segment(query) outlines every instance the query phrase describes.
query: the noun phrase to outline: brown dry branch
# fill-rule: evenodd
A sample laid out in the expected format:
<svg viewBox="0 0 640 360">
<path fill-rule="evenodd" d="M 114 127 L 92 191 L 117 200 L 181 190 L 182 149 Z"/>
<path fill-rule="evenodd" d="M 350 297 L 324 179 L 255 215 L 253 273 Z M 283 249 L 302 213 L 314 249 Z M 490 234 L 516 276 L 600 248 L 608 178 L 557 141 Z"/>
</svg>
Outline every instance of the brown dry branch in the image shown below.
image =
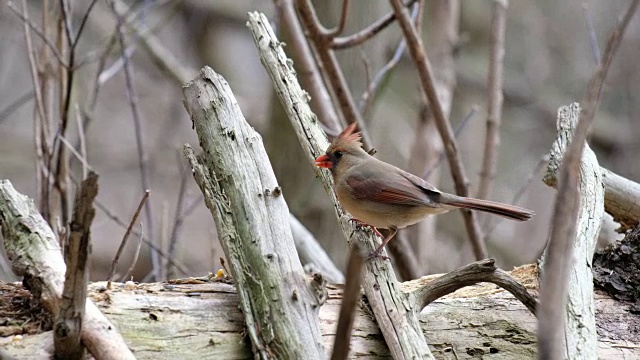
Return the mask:
<svg viewBox="0 0 640 360">
<path fill-rule="evenodd" d="M 421 268 L 419 265 L 417 254 L 412 248 L 406 235 L 406 231 L 399 231 L 395 236 L 393 240 L 386 245 L 388 250 L 392 255 L 392 260 L 400 278 L 405 281 L 415 279 L 422 275 Z"/>
<path fill-rule="evenodd" d="M 486 131 L 482 164 L 479 176 L 479 183 L 477 197 L 481 199 L 488 199 L 491 197 L 497 169 L 498 152 L 500 143 L 500 129 L 502 117 L 503 91 L 503 62 L 505 51 L 504 45 L 505 39 L 507 16 L 508 0 L 493 0 L 492 12 L 490 44 L 489 67 L 487 85 L 488 92 L 487 103 L 487 110 L 488 114 L 486 124 Z M 484 217 L 485 221 L 489 217 Z"/>
<path fill-rule="evenodd" d="M 439 132 L 441 136 L 450 166 L 450 170 L 453 178 L 457 196 L 469 196 L 469 182 L 459 155 L 457 145 L 450 122 L 445 114 L 439 99 L 431 65 L 427 56 L 421 39 L 411 21 L 410 16 L 400 0 L 390 0 L 399 23 L 406 39 L 409 50 L 417 68 L 422 88 L 429 102 Z M 475 257 L 479 260 L 487 257 L 486 247 L 482 239 L 479 226 L 476 220 L 476 216 L 472 211 L 462 210 L 466 228 L 472 245 Z"/>
<path fill-rule="evenodd" d="M 113 0 L 108 3 L 117 21 L 116 28 L 121 51 L 121 55 L 126 82 L 127 96 L 132 113 L 137 148 L 138 162 L 140 172 L 142 192 L 150 189 L 149 182 L 149 172 L 147 166 L 147 156 L 145 153 L 143 137 L 142 121 L 138 105 L 138 98 L 136 89 L 133 82 L 133 76 L 129 57 L 125 51 L 124 19 L 117 11 L 115 1 Z M 164 278 L 164 270 L 161 265 L 160 256 L 152 247 L 151 254 L 153 272 L 155 279 L 160 280 Z M 152 205 L 145 207 L 145 214 L 148 237 L 152 243 L 156 241 L 154 235 L 155 231 L 154 226 L 152 210 Z"/>
<path fill-rule="evenodd" d="M 319 326 L 318 309 L 326 299 L 322 276 L 308 283 L 296 252 L 289 223 L 289 211 L 272 169 L 260 136 L 246 121 L 226 81 L 209 67 L 204 67 L 197 78 L 183 88 L 185 107 L 191 118 L 204 152 L 197 159 L 190 146 L 185 145 L 185 154 L 191 165 L 194 177 L 205 197 L 205 202 L 216 224 L 216 229 L 238 291 L 248 336 L 254 348 L 255 356 L 264 359 L 278 358 L 295 359 L 325 359 Z"/>
<path fill-rule="evenodd" d="M 354 34 L 343 37 L 335 37 L 331 39 L 331 47 L 337 50 L 353 47 L 359 45 L 372 38 L 391 24 L 395 19 L 395 12 L 390 12 L 379 19 L 366 28 L 361 30 Z M 404 5 L 408 7 L 414 4 L 418 0 L 410 0 Z"/>
<path fill-rule="evenodd" d="M 454 55 L 459 40 L 459 28 L 461 9 L 460 0 L 432 0 L 425 4 L 426 17 L 425 21 L 426 45 L 434 56 L 430 59 L 435 72 L 434 79 L 440 103 L 445 114 L 450 117 L 457 80 L 456 61 Z M 424 179 L 437 188 L 440 177 L 440 171 L 433 172 L 428 169 L 436 169 L 436 164 L 444 158 L 443 143 L 436 126 L 436 121 L 428 107 L 428 102 L 423 94 L 420 98 L 420 108 L 418 121 L 415 130 L 415 137 L 410 150 L 409 171 L 416 174 L 430 173 Z M 433 260 L 441 255 L 438 249 L 442 247 L 438 242 L 436 234 L 436 224 L 439 217 L 431 216 L 416 225 L 405 230 L 420 264 L 421 274 L 432 272 L 436 265 Z M 464 128 L 466 122 L 464 119 L 454 133 L 454 138 L 459 130 Z M 416 24 L 417 32 L 422 33 L 420 27 Z M 422 19 L 418 15 L 417 20 Z"/>
<path fill-rule="evenodd" d="M 306 30 L 310 42 L 315 49 L 314 53 L 317 57 L 318 68 L 324 73 L 324 78 L 328 81 L 336 99 L 341 112 L 347 123 L 357 123 L 359 128 L 362 132 L 364 146 L 368 148 L 372 144 L 371 139 L 368 135 L 362 116 L 358 109 L 333 49 L 331 47 L 331 41 L 333 37 L 330 33 L 321 23 L 310 0 L 296 0 L 302 24 Z"/>
<path fill-rule="evenodd" d="M 129 268 L 124 274 L 122 277 L 122 282 L 127 281 L 131 274 L 134 270 L 137 263 L 143 241 L 144 236 L 143 229 L 143 225 L 144 224 L 140 223 L 140 232 L 138 238 L 138 244 L 134 253 L 134 255 L 131 264 Z"/>
<path fill-rule="evenodd" d="M 68 240 L 65 244 L 64 256 L 67 269 L 66 273 L 63 293 L 59 311 L 54 326 L 54 334 L 55 356 L 61 359 L 82 359 L 84 352 L 84 348 L 81 343 L 81 333 L 82 323 L 85 313 L 87 294 L 87 284 L 89 276 L 89 265 L 88 260 L 91 248 L 90 239 L 90 229 L 95 213 L 93 203 L 98 191 L 98 175 L 91 171 L 82 183 L 76 194 L 73 214 L 70 225 L 70 231 Z"/>
<path fill-rule="evenodd" d="M 331 360 L 344 360 L 348 359 L 350 348 L 353 324 L 356 313 L 356 307 L 360 299 L 361 293 L 361 275 L 365 260 L 360 252 L 360 248 L 355 244 L 351 247 L 349 259 L 347 264 L 346 281 L 344 288 L 343 296 L 337 325 L 335 339 L 332 351 Z"/>
<path fill-rule="evenodd" d="M 146 190 L 143 195 L 135 211 L 131 220 L 130 221 L 122 240 L 114 257 L 111 266 L 107 280 L 107 288 L 110 289 L 111 287 L 111 281 L 115 275 L 116 268 L 129 236 L 130 235 L 142 209 L 147 202 L 150 194 L 150 190 Z M 141 239 L 143 234 L 140 234 Z"/>
<path fill-rule="evenodd" d="M 0 225 L 4 239 L 4 244 L 8 258 L 12 261 L 12 268 L 16 275 L 24 277 L 23 283 L 51 314 L 57 314 L 60 308 L 66 269 L 59 245 L 52 230 L 37 210 L 32 200 L 16 191 L 8 180 L 0 180 Z M 84 319 L 82 323 L 81 338 L 83 343 L 91 354 L 97 359 L 134 359 L 133 355 L 112 323 L 108 321 L 91 300 L 87 299 Z"/>
<path fill-rule="evenodd" d="M 416 310 L 407 307 L 408 301 L 407 295 L 400 291 L 397 279 L 389 262 L 379 259 L 373 259 L 366 262 L 366 270 L 363 274 L 363 287 L 379 326 L 394 358 L 433 358 L 420 328 Z M 325 134 L 318 125 L 315 115 L 310 110 L 306 94 L 301 88 L 295 75 L 291 62 L 286 56 L 267 19 L 263 14 L 250 13 L 248 25 L 251 30 L 263 64 L 269 74 L 283 107 L 291 122 L 309 162 L 313 164 L 316 157 L 324 152 L 328 144 Z M 376 247 L 376 240 L 374 234 L 357 230 L 339 204 L 333 191 L 333 183 L 330 175 L 313 166 L 334 206 L 335 211 L 345 236 L 349 241 L 357 244 L 366 252 L 372 252 Z"/>
<path fill-rule="evenodd" d="M 311 105 L 317 115 L 320 122 L 323 126 L 326 133 L 334 137 L 338 135 L 344 126 L 340 123 L 340 119 L 332 105 L 331 98 L 325 85 L 311 50 L 307 42 L 295 11 L 293 0 L 276 0 L 276 6 L 279 11 L 283 27 L 286 31 L 290 40 L 289 44 L 293 50 L 292 54 L 302 81 L 309 92 L 311 96 Z"/>
<path fill-rule="evenodd" d="M 580 164 L 588 132 L 593 122 L 599 105 L 605 78 L 624 31 L 635 13 L 639 0 L 633 0 L 622 19 L 608 38 L 603 58 L 591 78 L 583 102 L 584 106 L 579 115 L 579 121 L 573 117 L 573 123 L 577 122 L 571 142 L 563 156 L 562 165 L 558 179 L 558 192 L 553 217 L 552 231 L 545 258 L 541 286 L 541 298 L 539 332 L 539 357 L 549 359 L 561 359 L 567 356 L 572 357 L 573 352 L 594 358 L 596 353 L 587 347 L 594 342 L 595 334 L 586 338 L 585 346 L 572 346 L 574 341 L 582 342 L 586 332 L 595 333 L 595 321 L 585 326 L 579 319 L 580 328 L 573 328 L 571 322 L 572 316 L 565 322 L 572 309 L 567 309 L 566 305 L 575 301 L 576 297 L 572 296 L 571 301 L 567 302 L 568 282 L 573 268 L 590 266 L 593 254 L 593 247 L 588 248 L 589 254 L 580 254 L 581 260 L 573 263 L 573 256 L 577 223 L 575 218 L 578 214 L 580 198 L 580 191 L 585 191 L 581 182 L 579 188 L 580 175 L 584 178 L 588 174 L 595 177 L 597 182 L 600 175 L 598 165 L 590 172 L 581 172 Z M 604 197 L 600 183 L 596 183 L 593 187 Z M 596 237 L 602 220 L 597 218 L 595 228 Z M 577 339 L 569 338 L 563 348 L 564 338 L 573 336 Z M 592 308 L 583 308 L 581 313 L 588 312 Z M 588 212 L 584 217 L 593 217 Z M 584 199 L 583 204 L 592 202 Z M 586 275 L 590 281 L 590 271 Z M 570 131 L 564 136 L 569 137 Z M 597 163 L 594 155 L 592 160 Z"/>
</svg>

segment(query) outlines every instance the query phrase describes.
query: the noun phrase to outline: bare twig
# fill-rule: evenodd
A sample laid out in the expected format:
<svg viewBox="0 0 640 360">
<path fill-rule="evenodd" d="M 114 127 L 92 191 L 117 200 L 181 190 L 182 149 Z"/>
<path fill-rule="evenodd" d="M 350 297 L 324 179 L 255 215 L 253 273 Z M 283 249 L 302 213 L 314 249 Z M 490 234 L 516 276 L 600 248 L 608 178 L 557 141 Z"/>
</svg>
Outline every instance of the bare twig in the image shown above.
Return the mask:
<svg viewBox="0 0 640 360">
<path fill-rule="evenodd" d="M 343 32 L 345 27 L 349 3 L 349 0 L 342 0 L 342 4 L 341 15 L 338 25 L 327 33 L 327 36 L 332 38 L 339 35 Z"/>
<path fill-rule="evenodd" d="M 125 233 L 115 256 L 112 262 L 111 267 L 107 281 L 107 288 L 110 289 L 111 287 L 111 281 L 115 275 L 116 267 L 118 263 L 123 250 L 126 244 L 128 238 L 139 215 L 142 208 L 148 200 L 150 194 L 150 190 L 146 190 L 143 195 Z"/>
<path fill-rule="evenodd" d="M 318 62 L 324 66 L 320 69 L 326 73 L 325 77 L 329 82 L 337 100 L 338 104 L 347 123 L 357 123 L 359 129 L 362 133 L 364 146 L 368 148 L 372 143 L 364 125 L 362 115 L 358 110 L 343 73 L 339 65 L 334 52 L 330 47 L 330 37 L 328 37 L 328 31 L 320 22 L 313 6 L 310 0 L 297 0 L 297 4 L 302 22 L 308 33 L 308 36 L 315 47 L 318 58 Z"/>
<path fill-rule="evenodd" d="M 391 59 L 381 68 L 377 72 L 372 81 L 368 83 L 367 89 L 361 96 L 359 103 L 359 110 L 363 115 L 366 118 L 370 110 L 379 88 L 382 82 L 387 79 L 390 72 L 397 64 L 401 59 L 406 49 L 406 41 L 403 37 L 398 44 Z M 415 21 L 418 17 L 420 7 L 420 3 L 415 3 L 412 12 L 412 18 Z"/>
<path fill-rule="evenodd" d="M 184 218 L 182 216 L 183 209 L 186 190 L 187 178 L 188 173 L 182 164 L 181 154 L 177 153 L 177 164 L 180 177 L 180 181 L 173 224 L 167 250 L 168 258 L 175 258 L 175 250 Z M 168 279 L 175 277 L 175 270 L 173 265 L 167 262 L 167 268 L 166 273 Z"/>
<path fill-rule="evenodd" d="M 167 254 L 153 243 L 137 230 L 132 230 L 131 233 L 141 238 L 143 243 L 155 251 L 169 263 L 173 264 L 182 274 L 186 275 L 190 273 L 187 267 L 174 259 L 169 258 Z M 96 207 L 104 213 L 111 220 L 124 229 L 128 229 L 128 224 L 116 215 L 97 199 L 95 202 Z M 194 200 L 188 208 L 184 211 L 185 216 L 193 211 L 204 199 L 200 198 Z"/>
<path fill-rule="evenodd" d="M 89 276 L 88 262 L 90 250 L 90 227 L 95 215 L 93 203 L 98 191 L 98 175 L 92 171 L 81 185 L 76 195 L 73 215 L 70 227 L 71 229 L 64 253 L 67 267 L 63 293 L 59 311 L 54 324 L 54 341 L 56 357 L 62 359 L 79 359 L 83 358 L 84 348 L 81 343 L 81 330 L 85 311 L 87 294 L 87 284 Z"/>
<path fill-rule="evenodd" d="M 460 134 L 466 127 L 468 123 L 474 116 L 478 110 L 478 105 L 473 105 L 470 110 L 461 121 L 456 128 L 453 135 L 457 138 Z M 446 152 L 442 152 L 439 157 L 437 161 L 432 166 L 428 167 L 422 177 L 423 179 L 427 179 L 430 177 L 434 170 L 438 168 L 444 160 L 446 156 Z"/>
<path fill-rule="evenodd" d="M 293 0 L 275 0 L 276 6 L 280 13 L 280 17 L 282 21 L 282 25 L 287 31 L 290 40 L 288 43 L 293 48 L 292 55 L 298 68 L 301 79 L 311 95 L 311 105 L 315 112 L 326 133 L 336 137 L 344 126 L 340 123 L 340 119 L 332 104 L 331 98 L 325 85 L 308 43 L 307 42 L 295 11 Z"/>
<path fill-rule="evenodd" d="M 49 39 L 39 27 L 30 20 L 24 2 L 23 3 L 23 12 L 20 12 L 12 2 L 8 0 L 7 5 L 12 12 L 16 15 L 25 23 L 25 27 L 27 27 L 34 31 L 49 48 L 57 59 L 61 66 L 68 68 L 68 64 L 58 50 L 56 45 Z M 29 36 L 29 43 L 31 40 Z"/>
<path fill-rule="evenodd" d="M 335 49 L 345 49 L 359 45 L 373 37 L 392 23 L 395 19 L 395 12 L 390 12 L 376 21 L 366 28 L 354 34 L 344 37 L 337 37 L 331 40 L 331 47 Z M 416 0 L 410 0 L 404 6 L 411 6 Z"/>
<path fill-rule="evenodd" d="M 133 81 L 133 76 L 130 62 L 128 56 L 124 53 L 125 49 L 124 32 L 123 28 L 124 24 L 122 18 L 116 9 L 114 1 L 110 1 L 109 4 L 114 15 L 117 21 L 117 29 L 118 39 L 122 52 L 122 57 L 124 64 L 124 69 L 126 84 L 128 98 L 132 113 L 134 125 L 138 157 L 138 162 L 141 178 L 141 187 L 144 192 L 150 188 L 148 176 L 147 159 L 144 149 L 142 122 L 138 106 L 138 96 Z M 151 254 L 153 270 L 155 279 L 159 281 L 163 278 L 163 271 L 159 257 L 158 252 L 152 249 Z M 155 241 L 152 211 L 152 207 L 148 205 L 145 209 L 145 215 L 147 228 L 147 232 L 151 241 Z"/>
<path fill-rule="evenodd" d="M 450 170 L 455 184 L 456 194 L 460 196 L 469 196 L 469 181 L 458 153 L 458 148 L 451 125 L 441 106 L 433 78 L 431 66 L 426 54 L 420 37 L 411 21 L 410 16 L 400 0 L 390 0 L 397 18 L 405 37 L 412 57 L 416 65 L 423 90 L 430 104 L 437 127 L 442 138 L 450 166 Z M 479 260 L 487 257 L 487 250 L 482 238 L 475 214 L 467 209 L 462 212 L 475 257 Z"/>
<path fill-rule="evenodd" d="M 122 278 L 121 282 L 125 282 L 127 278 L 128 278 L 135 268 L 139 255 L 141 248 L 143 237 L 143 225 L 144 224 L 140 223 L 140 232 L 138 238 L 138 244 L 132 260 L 132 262 L 129 268 L 125 274 Z"/>
<path fill-rule="evenodd" d="M 594 57 L 595 64 L 598 65 L 600 64 L 601 56 L 600 48 L 599 48 L 595 31 L 591 16 L 587 2 L 583 1 L 582 5 L 583 13 L 585 20 L 589 37 L 590 44 Z"/>
<path fill-rule="evenodd" d="M 415 252 L 411 247 L 405 231 L 401 231 L 396 234 L 394 239 L 388 243 L 387 247 L 392 256 L 393 261 L 401 279 L 405 281 L 415 279 L 422 275 L 420 266 Z"/>
<path fill-rule="evenodd" d="M 30 90 L 10 103 L 2 109 L 0 109 L 0 123 L 4 122 L 12 113 L 16 111 L 25 104 L 34 99 L 35 91 Z"/>
<path fill-rule="evenodd" d="M 492 15 L 490 45 L 489 67 L 487 84 L 488 90 L 487 106 L 488 114 L 486 125 L 486 132 L 482 165 L 479 176 L 479 184 L 477 197 L 481 199 L 487 199 L 491 197 L 492 191 L 497 169 L 498 151 L 500 143 L 500 129 L 502 113 L 503 95 L 503 62 L 505 50 L 504 46 L 506 27 L 508 0 L 494 0 L 492 7 Z M 485 221 L 489 217 L 484 217 Z"/>
<path fill-rule="evenodd" d="M 348 359 L 350 348 L 352 328 L 356 311 L 355 310 L 361 295 L 361 274 L 364 263 L 364 259 L 357 244 L 352 245 L 347 265 L 346 280 L 340 310 L 331 360 L 337 360 Z"/>
<path fill-rule="evenodd" d="M 550 239 L 547 250 L 540 290 L 540 314 L 538 335 L 539 357 L 546 359 L 564 359 L 563 340 L 564 325 L 566 318 L 565 314 L 567 299 L 567 284 L 569 280 L 569 272 L 573 264 L 573 242 L 576 232 L 576 217 L 580 198 L 577 190 L 579 173 L 579 167 L 587 135 L 595 116 L 600 100 L 602 87 L 613 57 L 620 43 L 621 38 L 637 7 L 640 0 L 634 0 L 617 26 L 609 36 L 602 61 L 590 79 L 586 94 L 582 102 L 584 106 L 580 113 L 580 120 L 577 125 L 571 142 L 563 158 L 562 168 L 558 178 L 558 192 L 553 217 L 553 221 Z"/>
<path fill-rule="evenodd" d="M 412 292 L 420 310 L 432 302 L 461 288 L 473 285 L 482 282 L 487 282 L 492 283 L 510 292 L 516 298 L 520 301 L 535 315 L 536 313 L 537 302 L 524 286 L 519 283 L 510 275 L 504 271 L 496 267 L 494 259 L 485 259 L 465 266 L 450 272 L 430 282 Z"/>
</svg>

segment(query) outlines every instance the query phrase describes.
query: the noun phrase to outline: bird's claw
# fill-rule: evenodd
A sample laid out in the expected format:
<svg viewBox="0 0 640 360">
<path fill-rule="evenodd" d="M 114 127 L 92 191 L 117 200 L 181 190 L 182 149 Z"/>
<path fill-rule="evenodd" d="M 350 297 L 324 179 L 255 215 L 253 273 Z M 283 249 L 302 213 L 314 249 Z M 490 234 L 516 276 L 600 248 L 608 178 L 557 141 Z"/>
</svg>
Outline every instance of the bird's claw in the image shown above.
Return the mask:
<svg viewBox="0 0 640 360">
<path fill-rule="evenodd" d="M 352 218 L 348 221 L 354 223 L 357 229 L 369 228 L 378 236 L 383 239 L 385 238 L 377 229 L 377 228 L 360 220 L 355 218 Z"/>
</svg>

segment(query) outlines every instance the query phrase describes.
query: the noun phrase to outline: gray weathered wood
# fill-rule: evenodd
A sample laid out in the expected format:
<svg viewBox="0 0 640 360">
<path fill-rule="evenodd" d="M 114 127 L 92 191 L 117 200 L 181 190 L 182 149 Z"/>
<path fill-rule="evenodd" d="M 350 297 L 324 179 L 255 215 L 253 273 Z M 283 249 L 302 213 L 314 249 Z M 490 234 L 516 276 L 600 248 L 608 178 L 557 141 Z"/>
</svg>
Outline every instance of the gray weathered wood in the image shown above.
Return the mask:
<svg viewBox="0 0 640 360">
<path fill-rule="evenodd" d="M 363 273 L 363 287 L 382 332 L 394 358 L 398 359 L 417 358 L 433 358 L 421 330 L 417 315 L 418 310 L 412 308 L 407 294 L 400 291 L 399 284 L 389 261 L 373 259 L 366 262 L 366 269 Z M 292 62 L 285 54 L 282 45 L 276 37 L 266 17 L 259 13 L 250 13 L 248 24 L 259 51 L 261 60 L 271 78 L 277 94 L 285 110 L 302 145 L 303 150 L 312 164 L 316 157 L 325 152 L 328 142 L 308 104 L 309 96 L 300 86 L 296 77 Z M 333 191 L 333 183 L 329 173 L 316 168 L 316 173 L 330 197 L 344 233 L 349 242 L 355 241 L 367 254 L 375 249 L 377 239 L 370 233 L 357 230 L 355 226 L 349 223 L 350 217 L 342 208 L 338 202 Z"/>
<path fill-rule="evenodd" d="M 90 295 L 110 321 L 117 325 L 139 360 L 213 359 L 254 359 L 247 339 L 243 315 L 238 305 L 238 296 L 233 285 L 222 283 L 207 283 L 198 279 L 186 279 L 180 284 L 142 284 L 129 288 L 115 282 L 112 291 L 100 292 L 107 282 L 100 282 L 89 285 Z M 536 358 L 536 319 L 528 310 L 508 293 L 488 283 L 466 288 L 434 302 L 420 315 L 420 323 L 436 359 L 532 360 Z M 640 358 L 640 341 L 633 341 L 631 328 L 640 317 L 629 313 L 621 303 L 606 296 L 596 294 L 596 315 L 600 324 L 597 355 L 603 360 L 624 360 Z M 362 303 L 356 309 L 349 359 L 390 359 L 389 350 L 366 305 Z M 0 347 L 9 355 L 22 359 L 51 359 L 46 347 L 51 345 L 51 331 L 37 336 L 25 336 L 21 341 L 14 341 L 10 338 L 0 338 Z M 335 334 L 342 293 L 341 287 L 328 285 L 329 296 L 319 313 L 323 343 L 330 350 Z M 511 273 L 534 293 L 537 287 L 535 266 L 531 265 Z M 416 281 L 427 281 L 439 277 L 433 275 Z"/>
<path fill-rule="evenodd" d="M 8 257 L 12 262 L 12 268 L 16 275 L 24 277 L 24 282 L 32 293 L 40 300 L 45 308 L 55 316 L 58 312 L 63 291 L 66 268 L 58 242 L 52 230 L 37 210 L 33 201 L 26 196 L 17 192 L 8 180 L 0 180 L 0 222 L 6 252 Z M 81 331 L 82 342 L 96 359 L 135 359 L 113 324 L 109 322 L 91 300 L 87 300 Z"/>
<path fill-rule="evenodd" d="M 574 259 L 569 279 L 568 298 L 566 312 L 565 334 L 567 358 L 572 359 L 597 359 L 597 339 L 593 291 L 592 262 L 593 256 L 604 214 L 604 198 L 603 179 L 597 159 L 590 147 L 586 144 L 580 166 L 580 177 L 578 188 L 580 195 L 580 203 L 577 222 L 577 233 L 574 242 Z M 572 138 L 580 113 L 580 106 L 576 103 L 558 109 L 557 124 L 558 136 L 551 149 L 550 158 L 547 174 L 555 173 L 560 166 L 565 151 Z M 544 258 L 541 269 L 545 269 Z"/>
<path fill-rule="evenodd" d="M 260 136 L 246 121 L 227 82 L 210 68 L 205 66 L 198 76 L 183 88 L 185 106 L 192 120 L 204 153 L 197 159 L 189 145 L 185 146 L 185 153 L 191 164 L 195 178 L 205 197 L 205 202 L 215 221 L 219 238 L 239 293 L 240 304 L 244 314 L 248 334 L 257 355 L 263 359 L 320 359 L 325 357 L 318 321 L 318 308 L 322 303 L 308 284 L 293 242 L 289 220 L 289 211 L 272 169 Z"/>
</svg>

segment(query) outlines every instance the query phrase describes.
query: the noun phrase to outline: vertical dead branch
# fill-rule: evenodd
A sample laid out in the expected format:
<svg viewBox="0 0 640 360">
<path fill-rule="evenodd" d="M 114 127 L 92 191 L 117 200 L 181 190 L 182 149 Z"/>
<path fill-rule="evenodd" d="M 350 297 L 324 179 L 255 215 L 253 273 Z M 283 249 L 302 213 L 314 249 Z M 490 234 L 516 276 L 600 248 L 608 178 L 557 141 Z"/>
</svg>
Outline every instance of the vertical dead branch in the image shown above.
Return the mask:
<svg viewBox="0 0 640 360">
<path fill-rule="evenodd" d="M 90 252 L 90 227 L 95 215 L 93 203 L 98 191 L 98 175 L 92 171 L 82 183 L 76 195 L 73 215 L 70 226 L 69 238 L 65 245 L 67 248 L 64 253 L 67 268 L 62 298 L 59 311 L 54 326 L 54 334 L 55 356 L 61 359 L 79 359 L 83 358 L 84 348 L 81 343 L 81 335 L 82 323 L 85 312 L 87 293 L 87 282 L 89 277 L 88 260 Z"/>
<path fill-rule="evenodd" d="M 563 341 L 566 330 L 565 326 L 567 297 L 569 273 L 573 265 L 573 252 L 576 230 L 576 216 L 580 198 L 578 193 L 579 167 L 587 135 L 595 116 L 600 100 L 602 87 L 613 57 L 620 43 L 622 35 L 636 10 L 639 0 L 634 0 L 629 7 L 619 24 L 609 36 L 603 58 L 590 80 L 585 97 L 583 101 L 584 107 L 580 112 L 580 118 L 574 133 L 573 138 L 564 155 L 562 162 L 562 168 L 558 177 L 558 192 L 553 217 L 552 231 L 543 268 L 543 273 L 540 291 L 540 316 L 538 336 L 539 352 L 539 358 L 550 359 L 564 359 Z"/>
<path fill-rule="evenodd" d="M 503 62 L 505 51 L 504 46 L 506 27 L 508 0 L 493 0 L 492 13 L 490 44 L 489 67 L 487 85 L 488 90 L 487 107 L 488 115 L 486 125 L 486 132 L 482 165 L 480 172 L 479 185 L 477 197 L 481 199 L 488 199 L 491 197 L 493 184 L 495 180 L 497 167 L 498 153 L 500 142 L 500 129 L 502 112 L 503 96 Z"/>
<path fill-rule="evenodd" d="M 421 39 L 411 21 L 410 16 L 400 0 L 390 0 L 392 7 L 404 34 L 412 57 L 416 65 L 423 90 L 429 102 L 437 127 L 442 139 L 450 166 L 450 170 L 455 184 L 456 194 L 462 196 L 469 196 L 469 182 L 458 152 L 458 148 L 451 125 L 442 107 L 434 80 L 432 67 L 428 59 Z M 468 234 L 473 248 L 474 254 L 477 259 L 487 258 L 486 246 L 482 240 L 479 227 L 474 213 L 468 210 L 462 210 Z"/>
</svg>

